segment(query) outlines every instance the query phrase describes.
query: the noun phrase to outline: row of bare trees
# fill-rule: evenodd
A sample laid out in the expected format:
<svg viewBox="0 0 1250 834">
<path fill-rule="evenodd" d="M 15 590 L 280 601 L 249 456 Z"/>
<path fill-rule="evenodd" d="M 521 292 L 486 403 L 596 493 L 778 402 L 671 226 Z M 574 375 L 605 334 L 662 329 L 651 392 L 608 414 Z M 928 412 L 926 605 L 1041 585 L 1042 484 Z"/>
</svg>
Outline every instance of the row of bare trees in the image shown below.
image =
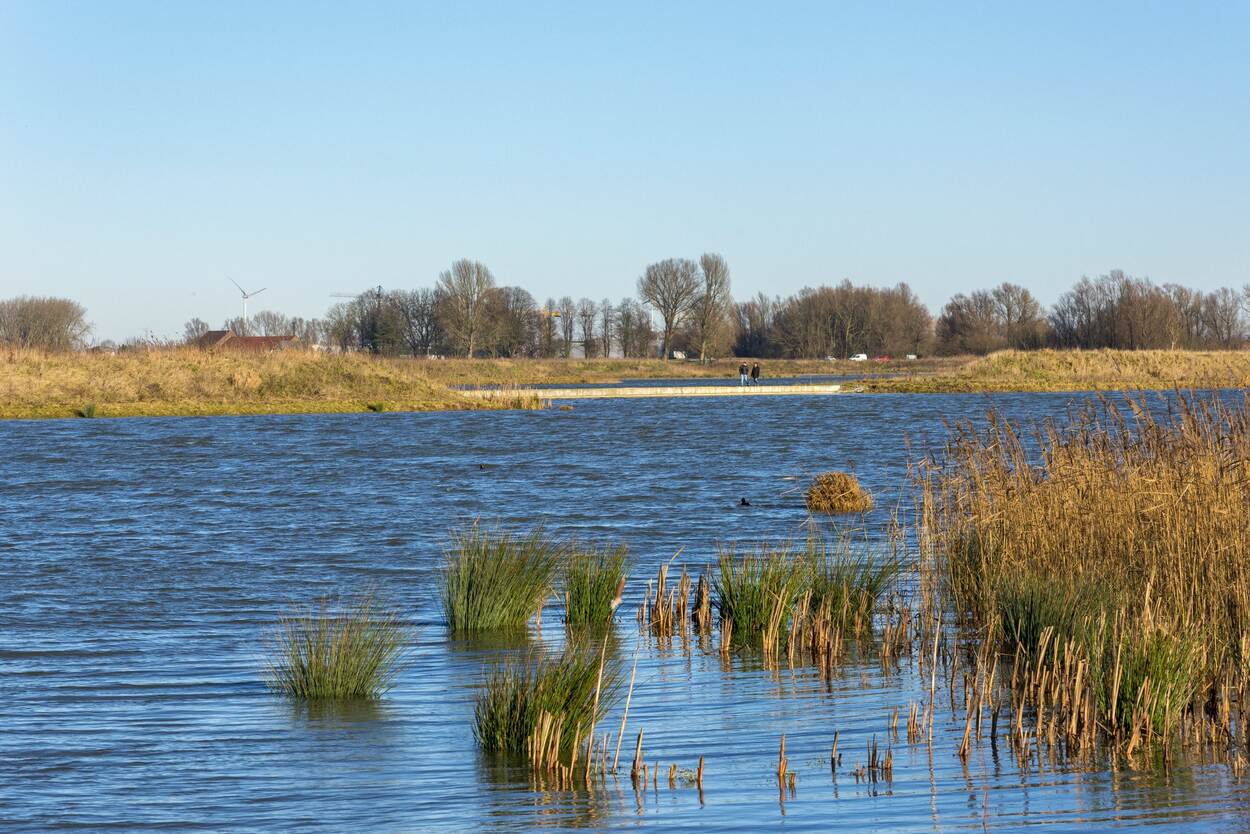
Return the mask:
<svg viewBox="0 0 1250 834">
<path fill-rule="evenodd" d="M 1145 278 L 1135 278 L 1117 270 L 1096 278 L 1083 277 L 1055 303 L 1048 314 L 1027 289 L 1007 282 L 992 290 L 956 295 L 944 308 L 936 324 L 937 349 L 945 354 L 984 353 L 1005 348 L 1032 349 L 1046 346 L 1091 349 L 1205 348 L 1224 349 L 1242 346 L 1250 335 L 1250 285 L 1240 292 L 1225 287 L 1205 293 L 1177 284 L 1157 285 Z"/>
</svg>

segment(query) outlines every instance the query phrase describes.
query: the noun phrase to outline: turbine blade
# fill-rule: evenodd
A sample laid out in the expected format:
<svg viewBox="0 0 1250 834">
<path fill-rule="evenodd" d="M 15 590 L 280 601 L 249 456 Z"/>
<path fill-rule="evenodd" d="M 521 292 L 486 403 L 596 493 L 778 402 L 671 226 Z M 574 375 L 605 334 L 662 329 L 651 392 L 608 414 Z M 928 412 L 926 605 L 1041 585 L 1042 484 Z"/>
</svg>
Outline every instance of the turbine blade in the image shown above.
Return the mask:
<svg viewBox="0 0 1250 834">
<path fill-rule="evenodd" d="M 253 296 L 265 291 L 266 288 L 262 288 L 249 294 Z"/>
<path fill-rule="evenodd" d="M 246 298 L 247 293 L 243 289 L 233 278 L 228 278 L 231 282 L 233 284 L 237 287 L 242 295 Z"/>
</svg>

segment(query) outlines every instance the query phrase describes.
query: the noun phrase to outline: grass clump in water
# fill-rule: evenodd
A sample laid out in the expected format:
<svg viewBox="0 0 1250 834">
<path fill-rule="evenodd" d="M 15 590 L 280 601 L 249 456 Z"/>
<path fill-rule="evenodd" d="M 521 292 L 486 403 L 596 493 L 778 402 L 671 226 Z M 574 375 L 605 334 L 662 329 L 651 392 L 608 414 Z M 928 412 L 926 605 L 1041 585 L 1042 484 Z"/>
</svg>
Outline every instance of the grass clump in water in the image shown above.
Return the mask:
<svg viewBox="0 0 1250 834">
<path fill-rule="evenodd" d="M 775 651 L 786 628 L 793 603 L 810 583 L 813 566 L 807 553 L 795 551 L 789 547 L 773 548 L 764 545 L 739 557 L 733 549 L 721 549 L 718 560 L 718 570 L 714 585 L 717 609 L 721 620 L 722 632 L 728 627 L 732 640 L 740 643 L 761 645 L 767 651 Z"/>
<path fill-rule="evenodd" d="M 624 545 L 611 550 L 573 548 L 568 555 L 565 574 L 565 622 L 572 626 L 602 626 L 611 622 L 620 599 L 625 580 L 624 573 L 627 551 Z"/>
<path fill-rule="evenodd" d="M 334 602 L 324 598 L 317 606 L 281 618 L 270 639 L 270 656 L 267 662 L 267 683 L 274 692 L 294 699 L 311 701 L 373 699 L 379 697 L 389 689 L 400 666 L 408 635 L 395 613 L 381 607 L 371 594 L 352 601 Z"/>
<path fill-rule="evenodd" d="M 816 476 L 806 494 L 806 505 L 809 511 L 832 514 L 853 513 L 864 513 L 872 509 L 873 501 L 854 475 L 842 472 L 828 472 Z"/>
<path fill-rule="evenodd" d="M 378 402 L 369 402 L 365 404 L 368 411 L 376 413 L 381 413 L 387 410 L 385 402 L 376 401 Z"/>
<path fill-rule="evenodd" d="M 564 557 L 564 549 L 545 539 L 540 529 L 520 538 L 504 533 L 485 532 L 477 524 L 454 536 L 443 574 L 443 609 L 449 627 L 455 632 L 523 630 L 553 592 L 555 576 Z"/>
<path fill-rule="evenodd" d="M 813 539 L 808 546 L 808 559 L 812 566 L 810 608 L 815 611 L 826 610 L 834 626 L 843 632 L 853 635 L 862 635 L 871 631 L 874 613 L 881 598 L 894 583 L 902 569 L 902 562 L 895 556 L 876 555 L 855 551 L 845 539 L 833 549 Z"/>
<path fill-rule="evenodd" d="M 75 411 L 75 416 L 88 419 L 95 418 L 97 409 L 95 402 L 88 402 Z"/>
<path fill-rule="evenodd" d="M 550 751 L 567 760 L 580 740 L 577 736 L 589 732 L 592 722 L 610 708 L 619 691 L 620 676 L 617 664 L 600 653 L 575 648 L 554 659 L 536 654 L 504 664 L 490 673 L 476 701 L 474 723 L 474 736 L 483 751 L 500 754 L 529 754 L 533 760 L 548 758 Z M 542 736 L 544 749 L 542 756 L 529 749 L 536 736 Z"/>
</svg>

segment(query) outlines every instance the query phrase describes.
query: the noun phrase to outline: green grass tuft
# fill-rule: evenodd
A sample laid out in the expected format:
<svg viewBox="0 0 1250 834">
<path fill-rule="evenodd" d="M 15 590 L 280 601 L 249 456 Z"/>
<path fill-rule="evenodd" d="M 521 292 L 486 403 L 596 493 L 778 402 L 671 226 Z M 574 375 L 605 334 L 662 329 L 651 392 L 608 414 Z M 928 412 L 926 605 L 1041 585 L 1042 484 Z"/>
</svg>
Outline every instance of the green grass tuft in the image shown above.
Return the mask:
<svg viewBox="0 0 1250 834">
<path fill-rule="evenodd" d="M 368 699 L 380 697 L 391 686 L 400 666 L 408 637 L 407 631 L 395 613 L 382 609 L 371 594 L 354 600 L 334 603 L 327 599 L 296 614 L 282 616 L 270 639 L 270 656 L 267 663 L 267 683 L 273 691 L 293 699 L 310 701 Z"/>
<path fill-rule="evenodd" d="M 627 550 L 623 545 L 613 550 L 584 550 L 575 548 L 569 553 L 565 573 L 565 623 L 574 626 L 601 626 L 612 622 L 615 610 L 612 604 L 623 581 Z"/>
<path fill-rule="evenodd" d="M 587 649 L 567 651 L 557 659 L 534 655 L 499 666 L 488 677 L 476 701 L 474 735 L 483 751 L 500 754 L 523 754 L 543 711 L 556 717 L 560 725 L 560 752 L 566 759 L 570 756 L 579 727 L 584 734 L 590 726 L 600 665 L 600 652 Z M 608 710 L 619 693 L 620 675 L 617 663 L 610 658 L 605 661 L 597 715 L 601 718 Z"/>
<path fill-rule="evenodd" d="M 816 539 L 808 542 L 808 560 L 812 566 L 811 583 L 811 609 L 820 609 L 826 602 L 834 624 L 847 634 L 862 634 L 871 631 L 874 613 L 881 597 L 894 583 L 902 569 L 902 562 L 895 556 L 875 556 L 871 553 L 854 550 L 847 541 L 842 541 L 832 550 Z"/>
<path fill-rule="evenodd" d="M 443 575 L 443 609 L 449 627 L 455 632 L 522 630 L 553 592 L 555 577 L 564 556 L 564 549 L 545 539 L 540 529 L 518 539 L 508 534 L 486 532 L 475 524 L 467 530 L 454 536 Z"/>
<path fill-rule="evenodd" d="M 772 548 L 764 545 L 738 558 L 733 548 L 721 549 L 718 560 L 718 572 L 714 582 L 716 605 L 722 621 L 732 620 L 732 640 L 744 644 L 758 644 L 769 631 L 769 625 L 780 611 L 781 618 L 775 622 L 780 634 L 785 632 L 793 603 L 811 583 L 813 566 L 808 553 L 793 551 L 790 547 Z"/>
<path fill-rule="evenodd" d="M 80 418 L 85 418 L 89 419 L 95 417 L 97 408 L 95 402 L 88 402 L 75 411 L 75 415 Z"/>
</svg>

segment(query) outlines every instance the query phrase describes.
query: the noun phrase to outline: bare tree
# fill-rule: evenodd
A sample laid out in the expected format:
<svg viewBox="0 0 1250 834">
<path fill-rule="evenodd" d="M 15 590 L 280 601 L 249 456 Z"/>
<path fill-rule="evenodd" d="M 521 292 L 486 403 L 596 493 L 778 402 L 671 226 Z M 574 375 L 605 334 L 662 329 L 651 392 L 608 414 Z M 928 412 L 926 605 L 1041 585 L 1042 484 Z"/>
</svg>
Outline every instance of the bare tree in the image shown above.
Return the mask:
<svg viewBox="0 0 1250 834">
<path fill-rule="evenodd" d="M 247 330 L 250 335 L 268 336 L 285 335 L 291 335 L 290 319 L 283 314 L 268 310 L 262 310 L 250 317 Z"/>
<path fill-rule="evenodd" d="M 589 299 L 583 298 L 578 303 L 576 316 L 580 331 L 584 358 L 591 358 L 595 356 L 597 345 L 595 335 L 595 327 L 598 313 L 598 309 L 594 302 Z"/>
<path fill-rule="evenodd" d="M 663 322 L 662 341 L 663 359 L 668 361 L 674 332 L 689 316 L 699 292 L 699 266 L 689 259 L 671 258 L 647 266 L 643 276 L 638 280 L 638 293 L 640 298 L 659 313 Z"/>
<path fill-rule="evenodd" d="M 600 328 L 600 334 L 602 345 L 602 356 L 611 357 L 614 333 L 615 313 L 611 300 L 604 298 L 599 305 L 599 312 L 601 321 Z"/>
<path fill-rule="evenodd" d="M 450 269 L 441 273 L 438 282 L 441 304 L 440 318 L 454 346 L 471 358 L 477 348 L 486 325 L 490 299 L 490 292 L 495 286 L 495 279 L 489 269 L 480 262 L 462 258 L 451 265 Z"/>
<path fill-rule="evenodd" d="M 1202 319 L 1212 341 L 1220 347 L 1230 347 L 1241 342 L 1245 335 L 1242 313 L 1242 300 L 1234 290 L 1224 287 L 1207 294 L 1202 300 Z"/>
<path fill-rule="evenodd" d="M 502 287 L 492 291 L 490 298 L 490 313 L 488 321 L 489 348 L 493 356 L 533 356 L 537 351 L 539 332 L 537 307 L 531 294 L 520 287 Z"/>
<path fill-rule="evenodd" d="M 716 253 L 704 253 L 700 259 L 702 286 L 692 304 L 692 322 L 694 326 L 700 362 L 706 361 L 709 347 L 726 332 L 732 301 L 730 297 L 730 278 L 728 264 L 722 256 Z"/>
<path fill-rule="evenodd" d="M 561 348 L 561 354 L 563 358 L 570 358 L 575 339 L 576 311 L 575 303 L 571 297 L 565 296 L 560 301 L 560 323 L 562 343 Z"/>
<path fill-rule="evenodd" d="M 207 322 L 195 316 L 184 324 L 184 342 L 187 344 L 194 344 L 206 334 L 211 329 Z"/>
<path fill-rule="evenodd" d="M 408 352 L 413 356 L 426 356 L 432 353 L 442 338 L 442 329 L 439 320 L 440 297 L 437 291 L 429 288 L 406 291 L 395 291 L 390 294 L 390 301 L 396 311 L 400 328 L 400 337 Z"/>
<path fill-rule="evenodd" d="M 8 343 L 19 347 L 38 348 L 57 351 L 78 349 L 83 346 L 90 331 L 90 326 L 85 320 L 86 309 L 73 300 L 51 297 L 22 296 L 0 301 L 0 343 Z"/>
<path fill-rule="evenodd" d="M 557 308 L 554 299 L 548 298 L 545 307 L 540 313 L 541 319 L 539 323 L 539 343 L 538 347 L 539 355 L 545 358 L 555 357 L 557 350 Z"/>
</svg>

